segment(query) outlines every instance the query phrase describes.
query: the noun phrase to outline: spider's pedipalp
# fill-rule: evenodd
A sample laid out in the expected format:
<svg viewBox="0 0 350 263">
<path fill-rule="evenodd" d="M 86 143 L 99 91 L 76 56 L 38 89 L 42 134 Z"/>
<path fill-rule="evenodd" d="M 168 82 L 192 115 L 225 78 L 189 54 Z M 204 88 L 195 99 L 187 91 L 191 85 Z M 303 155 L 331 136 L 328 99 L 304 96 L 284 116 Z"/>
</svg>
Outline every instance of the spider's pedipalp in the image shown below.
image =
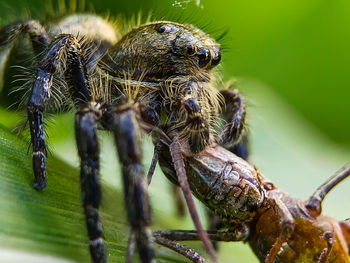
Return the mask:
<svg viewBox="0 0 350 263">
<path fill-rule="evenodd" d="M 246 118 L 245 104 L 243 98 L 238 91 L 239 90 L 233 89 L 235 90 L 222 90 L 221 93 L 225 100 L 226 108 L 223 113 L 224 117 L 227 121 L 224 127 L 219 136 L 219 143 L 224 146 L 227 147 L 233 146 L 239 142 L 243 133 L 244 128 L 245 124 Z"/>
</svg>

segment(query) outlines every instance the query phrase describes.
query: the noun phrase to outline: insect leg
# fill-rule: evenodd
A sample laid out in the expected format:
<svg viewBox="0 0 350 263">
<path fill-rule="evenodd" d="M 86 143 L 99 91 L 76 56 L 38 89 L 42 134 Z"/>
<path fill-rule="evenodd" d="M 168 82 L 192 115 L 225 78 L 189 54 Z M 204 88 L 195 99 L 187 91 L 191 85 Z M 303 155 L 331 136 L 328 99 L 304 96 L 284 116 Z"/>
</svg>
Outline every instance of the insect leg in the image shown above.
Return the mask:
<svg viewBox="0 0 350 263">
<path fill-rule="evenodd" d="M 245 225 L 243 225 L 238 228 L 232 230 L 222 231 L 206 231 L 208 236 L 211 240 L 227 242 L 238 241 L 243 241 L 247 239 L 249 235 L 249 228 Z M 160 237 L 168 239 L 174 241 L 196 241 L 200 240 L 199 236 L 197 231 L 193 230 L 164 230 L 160 231 L 153 231 L 153 237 Z"/>
<path fill-rule="evenodd" d="M 268 253 L 265 259 L 265 263 L 273 263 L 275 260 L 283 245 L 288 239 L 293 232 L 295 226 L 295 222 L 291 214 L 287 208 L 279 197 L 274 195 L 270 195 L 270 200 L 275 212 L 280 220 L 281 231 L 280 235 L 277 239 Z"/>
<path fill-rule="evenodd" d="M 205 261 L 203 257 L 192 249 L 187 248 L 177 242 L 164 238 L 160 236 L 156 236 L 155 238 L 155 242 L 172 250 L 184 256 L 190 260 L 195 263 L 204 263 Z"/>
<path fill-rule="evenodd" d="M 246 113 L 245 108 L 245 104 L 243 98 L 238 91 L 239 90 L 233 89 L 235 90 L 224 90 L 220 92 L 223 96 L 226 104 L 226 108 L 223 113 L 224 117 L 227 121 L 224 127 L 219 136 L 219 143 L 224 146 L 228 147 L 237 144 L 241 138 L 245 123 Z"/>
<path fill-rule="evenodd" d="M 106 262 L 106 249 L 103 240 L 103 232 L 99 212 L 99 208 L 101 200 L 101 187 L 99 177 L 99 147 L 97 135 L 97 123 L 101 114 L 99 109 L 93 104 L 91 104 L 87 107 L 82 109 L 76 113 L 75 120 L 75 132 L 78 151 L 81 161 L 80 176 L 81 174 L 81 186 L 83 205 L 89 238 L 90 240 L 90 251 L 93 263 L 102 263 Z"/>
<path fill-rule="evenodd" d="M 9 43 L 15 39 L 22 34 L 27 33 L 29 34 L 35 54 L 38 55 L 45 50 L 48 46 L 50 41 L 45 29 L 40 23 L 39 21 L 33 20 L 26 21 L 18 22 L 3 27 L 0 31 L 0 45 L 4 45 Z"/>
<path fill-rule="evenodd" d="M 35 178 L 33 185 L 37 189 L 42 190 L 46 185 L 46 149 L 44 128 L 43 113 L 50 97 L 51 88 L 53 83 L 53 77 L 56 71 L 62 68 L 66 68 L 66 64 L 68 65 L 67 78 L 73 88 L 71 92 L 76 93 L 75 97 L 79 103 L 85 103 L 91 99 L 90 90 L 87 79 L 87 74 L 84 70 L 84 64 L 80 55 L 80 45 L 73 35 L 61 35 L 51 44 L 42 60 L 40 61 L 30 99 L 27 109 L 31 135 L 31 140 L 33 147 L 33 170 Z M 60 59 L 63 52 L 67 52 L 67 60 Z"/>
<path fill-rule="evenodd" d="M 186 215 L 186 205 L 183 198 L 180 187 L 179 187 L 175 185 L 171 185 L 172 190 L 175 203 L 177 214 L 178 216 L 183 217 Z"/>
<path fill-rule="evenodd" d="M 209 239 L 207 233 L 203 229 L 193 200 L 192 195 L 189 184 L 187 178 L 184 162 L 181 149 L 181 145 L 179 141 L 178 135 L 173 136 L 173 142 L 171 143 L 169 148 L 172 159 L 178 180 L 179 183 L 182 190 L 193 222 L 197 230 L 198 234 L 206 249 L 209 254 L 215 263 L 218 262 L 217 256 L 214 249 L 212 244 Z"/>
<path fill-rule="evenodd" d="M 119 159 L 122 165 L 122 169 L 124 186 L 125 204 L 127 211 L 129 221 L 131 225 L 132 231 L 135 235 L 136 243 L 139 253 L 140 258 L 143 263 L 147 263 L 154 262 L 154 252 L 152 242 L 152 237 L 150 227 L 150 207 L 147 192 L 147 185 L 142 164 L 141 135 L 140 130 L 136 116 L 135 110 L 132 108 L 122 107 L 124 108 L 111 114 L 109 123 L 111 129 L 114 133 L 116 145 L 118 150 Z"/>
<path fill-rule="evenodd" d="M 197 231 L 179 230 L 166 230 L 164 231 L 154 231 L 153 234 L 156 243 L 169 248 L 182 255 L 188 258 L 194 262 L 204 262 L 202 257 L 197 253 L 194 250 L 186 248 L 180 244 L 175 241 L 196 241 L 200 240 L 200 238 Z M 249 234 L 249 230 L 247 226 L 244 225 L 244 227 L 236 229 L 232 231 L 207 231 L 208 236 L 211 240 L 220 241 L 230 242 L 235 241 L 243 241 L 247 239 Z"/>
<path fill-rule="evenodd" d="M 334 244 L 333 233 L 331 232 L 326 232 L 323 238 L 326 239 L 327 243 L 327 248 L 323 249 L 323 250 L 318 260 L 318 263 L 326 263 L 328 259 L 331 252 L 332 248 Z"/>
</svg>

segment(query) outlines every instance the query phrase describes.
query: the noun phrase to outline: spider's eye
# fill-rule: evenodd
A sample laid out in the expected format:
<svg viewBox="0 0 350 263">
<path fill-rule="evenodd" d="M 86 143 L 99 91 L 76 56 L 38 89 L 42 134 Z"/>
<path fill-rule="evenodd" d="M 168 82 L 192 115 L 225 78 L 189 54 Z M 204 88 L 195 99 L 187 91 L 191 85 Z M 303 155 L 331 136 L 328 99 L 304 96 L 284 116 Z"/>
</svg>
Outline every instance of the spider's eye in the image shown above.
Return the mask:
<svg viewBox="0 0 350 263">
<path fill-rule="evenodd" d="M 191 44 L 190 43 L 187 47 L 187 53 L 188 55 L 192 55 L 195 54 L 196 50 L 195 46 Z"/>
<path fill-rule="evenodd" d="M 198 61 L 199 67 L 205 67 L 210 61 L 210 55 L 208 50 L 206 49 L 200 49 L 197 54 L 197 55 L 199 59 L 199 63 Z"/>
<path fill-rule="evenodd" d="M 166 25 L 163 25 L 159 27 L 158 30 L 159 33 L 168 33 L 172 31 L 172 28 L 170 26 Z"/>
<path fill-rule="evenodd" d="M 217 55 L 212 57 L 211 65 L 214 66 L 218 65 L 221 60 L 221 55 L 220 51 Z"/>
</svg>

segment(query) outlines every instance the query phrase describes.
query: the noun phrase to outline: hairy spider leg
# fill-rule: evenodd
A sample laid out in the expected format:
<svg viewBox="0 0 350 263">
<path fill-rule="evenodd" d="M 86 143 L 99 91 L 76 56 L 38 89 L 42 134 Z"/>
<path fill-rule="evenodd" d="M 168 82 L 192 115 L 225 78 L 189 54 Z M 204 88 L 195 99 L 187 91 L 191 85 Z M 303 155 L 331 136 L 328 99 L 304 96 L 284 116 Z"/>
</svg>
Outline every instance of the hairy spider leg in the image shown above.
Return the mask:
<svg viewBox="0 0 350 263">
<path fill-rule="evenodd" d="M 76 100 L 79 105 L 87 101 L 91 100 L 90 89 L 87 79 L 87 75 L 81 55 L 80 45 L 77 39 L 73 35 L 68 34 L 61 35 L 54 40 L 47 50 L 45 55 L 40 62 L 37 71 L 37 75 L 33 87 L 31 96 L 27 110 L 31 133 L 31 139 L 33 146 L 33 168 L 35 180 L 33 184 L 35 188 L 41 190 L 46 186 L 46 149 L 44 128 L 43 113 L 50 97 L 50 91 L 53 84 L 53 76 L 60 68 L 68 66 L 65 72 L 67 81 L 73 88 L 71 92 L 74 93 Z M 62 58 L 63 51 L 67 53 L 67 57 Z"/>
<path fill-rule="evenodd" d="M 223 113 L 224 118 L 227 122 L 224 127 L 219 136 L 218 140 L 220 145 L 227 147 L 232 147 L 240 141 L 244 127 L 245 123 L 246 113 L 245 108 L 245 104 L 243 98 L 240 94 L 237 89 L 231 90 L 222 90 L 221 93 L 224 99 L 226 105 L 226 109 Z"/>
<path fill-rule="evenodd" d="M 150 185 L 155 169 L 159 159 L 159 155 L 161 150 L 162 145 L 159 141 L 155 146 L 153 155 L 150 167 L 149 168 L 147 175 L 147 184 Z M 132 257 L 134 252 L 135 242 L 135 236 L 133 231 L 131 229 L 129 236 L 127 249 L 126 258 L 126 263 L 131 263 L 132 261 Z"/>
<path fill-rule="evenodd" d="M 51 92 L 49 91 L 52 80 L 52 75 L 39 68 L 37 73 L 37 77 L 33 87 L 31 96 L 27 110 L 31 134 L 31 141 L 33 148 L 33 168 L 35 179 L 33 184 L 36 189 L 43 189 L 46 185 L 46 154 L 47 156 L 45 141 L 43 115 L 43 111 Z M 0 45 L 5 45 L 17 39 L 20 35 L 28 33 L 29 34 L 33 49 L 37 58 L 46 50 L 50 41 L 48 36 L 43 26 L 37 20 L 27 20 L 29 21 L 17 22 L 3 27 L 0 31 Z"/>
<path fill-rule="evenodd" d="M 4 27 L 0 30 L 0 45 L 5 45 L 15 40 L 19 36 L 23 34 L 28 33 L 36 56 L 40 55 L 48 46 L 50 42 L 48 35 L 46 32 L 45 28 L 41 25 L 39 21 L 33 20 L 28 20 L 26 21 L 16 22 L 8 25 Z"/>
<path fill-rule="evenodd" d="M 44 129 L 42 121 L 43 112 L 50 96 L 50 89 L 54 80 L 53 75 L 59 70 L 64 69 L 65 78 L 72 89 L 70 91 L 75 100 L 76 105 L 79 110 L 76 116 L 76 138 L 78 147 L 78 151 L 81 159 L 81 185 L 83 204 L 90 243 L 90 251 L 93 262 L 100 263 L 106 262 L 106 249 L 103 243 L 103 238 L 102 227 L 98 210 L 101 198 L 101 192 L 98 179 L 99 163 L 99 153 L 98 144 L 96 136 L 96 109 L 90 107 L 96 103 L 89 104 L 89 108 L 85 108 L 83 105 L 92 100 L 86 67 L 80 44 L 76 37 L 70 34 L 62 34 L 55 39 L 49 47 L 38 68 L 37 75 L 28 109 L 28 116 L 30 124 L 33 146 L 33 162 L 35 179 L 34 186 L 39 189 L 45 188 L 46 180 L 46 171 L 45 154 L 40 154 L 39 164 L 36 158 L 37 152 L 37 145 L 42 146 L 39 150 L 43 151 L 45 144 Z M 41 122 L 35 121 L 37 117 Z M 63 52 L 67 56 L 62 56 Z M 34 122 L 30 121 L 34 117 Z"/>
<path fill-rule="evenodd" d="M 112 113 L 108 122 L 112 131 L 113 131 L 118 152 L 119 159 L 122 165 L 122 170 L 124 186 L 125 206 L 127 210 L 128 220 L 131 226 L 131 230 L 134 234 L 141 262 L 146 263 L 155 262 L 154 257 L 154 252 L 150 225 L 151 221 L 150 208 L 147 191 L 147 184 L 142 163 L 141 132 L 136 115 L 135 108 L 121 106 L 118 110 Z"/>
<path fill-rule="evenodd" d="M 80 173 L 81 179 L 81 188 L 83 205 L 89 238 L 90 242 L 89 246 L 93 263 L 103 263 L 107 261 L 106 255 L 106 248 L 103 241 L 103 231 L 99 213 L 99 208 L 101 201 L 101 187 L 99 177 L 99 153 L 100 153 L 97 135 L 97 123 L 100 119 L 102 114 L 100 109 L 97 104 L 90 103 L 87 107 L 83 108 L 75 114 L 75 133 L 78 151 L 81 161 Z"/>
</svg>

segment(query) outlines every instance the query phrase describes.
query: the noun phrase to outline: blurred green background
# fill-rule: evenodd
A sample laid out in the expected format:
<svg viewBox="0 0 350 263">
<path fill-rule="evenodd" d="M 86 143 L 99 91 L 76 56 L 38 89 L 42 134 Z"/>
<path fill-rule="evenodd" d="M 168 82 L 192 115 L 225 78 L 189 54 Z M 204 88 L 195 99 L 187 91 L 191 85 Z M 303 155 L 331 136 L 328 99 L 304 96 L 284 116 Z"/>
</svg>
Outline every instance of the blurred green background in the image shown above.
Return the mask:
<svg viewBox="0 0 350 263">
<path fill-rule="evenodd" d="M 114 15 L 122 14 L 128 17 L 140 11 L 145 14 L 152 12 L 154 19 L 161 19 L 192 23 L 217 38 L 227 32 L 220 42 L 223 48 L 221 69 L 225 79 L 237 78 L 240 92 L 245 96 L 248 108 L 251 160 L 264 174 L 293 195 L 305 199 L 329 176 L 350 160 L 350 122 L 349 118 L 350 78 L 350 2 L 346 0 L 329 1 L 325 0 L 311 0 L 261 1 L 257 0 L 241 1 L 218 0 L 214 1 L 136 1 L 94 0 L 86 2 L 87 10 L 93 10 L 97 13 Z M 60 158 L 76 166 L 77 162 L 74 145 L 72 115 L 60 115 L 56 120 L 58 128 L 49 129 L 53 153 Z M 0 16 L 2 25 L 23 17 L 44 17 L 47 10 L 46 1 L 33 0 L 21 1 L 7 1 L 1 0 Z M 324 212 L 340 219 L 349 218 L 349 182 L 344 182 L 326 199 Z M 165 179 L 158 170 L 151 188 L 151 197 L 158 222 L 162 222 L 160 215 L 174 215 L 173 208 L 162 204 L 172 203 L 171 194 L 164 190 Z M 115 178 L 115 153 L 109 137 L 103 136 L 103 178 L 119 190 L 120 178 Z M 247 246 L 230 243 L 224 245 L 220 257 L 223 262 L 250 262 L 257 262 Z M 19 114 L 11 114 L 4 110 L 0 113 L 5 118 L 1 119 L 10 128 L 17 119 Z M 181 219 L 172 225 L 159 224 L 163 227 L 182 227 Z M 147 151 L 145 164 L 148 168 L 150 154 Z M 56 7 L 65 1 L 52 1 Z M 184 226 L 192 228 L 188 218 Z"/>
</svg>

